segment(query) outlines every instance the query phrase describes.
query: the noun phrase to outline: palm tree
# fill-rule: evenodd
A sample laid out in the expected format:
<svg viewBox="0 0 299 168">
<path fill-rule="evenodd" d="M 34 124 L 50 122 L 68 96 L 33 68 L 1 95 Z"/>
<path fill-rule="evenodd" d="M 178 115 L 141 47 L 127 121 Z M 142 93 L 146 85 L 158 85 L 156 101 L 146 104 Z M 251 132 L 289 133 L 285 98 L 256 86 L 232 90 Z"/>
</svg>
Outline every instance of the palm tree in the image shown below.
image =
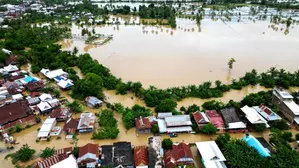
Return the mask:
<svg viewBox="0 0 299 168">
<path fill-rule="evenodd" d="M 231 58 L 228 63 L 229 68 L 230 70 L 233 69 L 233 63 L 237 61 L 233 58 Z"/>
</svg>

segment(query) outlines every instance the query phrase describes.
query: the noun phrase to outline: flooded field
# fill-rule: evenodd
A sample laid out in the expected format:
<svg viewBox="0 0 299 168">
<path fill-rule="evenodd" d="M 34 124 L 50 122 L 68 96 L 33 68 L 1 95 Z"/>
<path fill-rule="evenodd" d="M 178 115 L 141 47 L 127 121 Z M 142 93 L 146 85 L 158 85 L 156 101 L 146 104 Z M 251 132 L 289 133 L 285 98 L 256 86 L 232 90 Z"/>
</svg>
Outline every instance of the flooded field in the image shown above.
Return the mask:
<svg viewBox="0 0 299 168">
<path fill-rule="evenodd" d="M 67 50 L 72 50 L 76 45 L 81 53 L 87 52 L 105 66 L 109 68 L 114 75 L 121 78 L 125 81 L 139 81 L 143 83 L 145 87 L 152 85 L 162 88 L 193 84 L 199 84 L 205 81 L 211 81 L 220 80 L 226 83 L 230 82 L 234 78 L 240 77 L 252 69 L 256 69 L 260 72 L 265 71 L 271 67 L 283 68 L 290 71 L 294 71 L 298 69 L 297 63 L 299 60 L 299 27 L 296 23 L 291 26 L 287 35 L 284 33 L 285 29 L 285 25 L 276 25 L 274 26 L 267 21 L 253 21 L 248 19 L 244 19 L 240 22 L 235 21 L 225 22 L 220 20 L 214 21 L 206 17 L 201 23 L 199 28 L 194 21 L 186 19 L 177 19 L 177 30 L 158 26 L 126 25 L 110 25 L 94 27 L 88 27 L 90 30 L 94 28 L 97 33 L 113 35 L 113 40 L 102 46 L 86 45 L 83 40 L 66 40 L 60 43 Z M 229 71 L 227 63 L 230 58 L 235 58 L 236 62 L 232 71 Z M 82 29 L 73 24 L 72 31 L 73 34 L 80 34 Z"/>
</svg>

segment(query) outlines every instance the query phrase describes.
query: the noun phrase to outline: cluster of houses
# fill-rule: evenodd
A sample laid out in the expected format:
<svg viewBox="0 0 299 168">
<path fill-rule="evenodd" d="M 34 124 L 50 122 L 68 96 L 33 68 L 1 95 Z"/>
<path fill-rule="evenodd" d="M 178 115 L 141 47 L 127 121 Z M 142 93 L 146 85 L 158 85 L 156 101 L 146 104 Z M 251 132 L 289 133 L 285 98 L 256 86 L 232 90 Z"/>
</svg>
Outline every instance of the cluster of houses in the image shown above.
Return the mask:
<svg viewBox="0 0 299 168">
<path fill-rule="evenodd" d="M 160 136 L 153 136 L 148 138 L 148 145 L 140 146 L 134 146 L 129 142 L 122 141 L 113 143 L 112 145 L 101 145 L 89 143 L 78 148 L 78 154 L 76 157 L 72 155 L 72 147 L 56 150 L 55 154 L 49 158 L 38 161 L 34 167 L 37 168 L 42 168 L 49 167 L 53 168 L 66 166 L 74 168 L 81 167 L 95 168 L 98 167 L 113 167 L 118 168 L 122 167 L 133 168 L 146 168 L 150 167 L 161 168 L 165 167 L 168 168 L 173 168 L 183 166 L 195 167 L 194 155 L 199 155 L 203 166 L 209 168 L 226 168 L 226 159 L 222 152 L 219 148 L 215 141 L 201 141 L 194 144 L 197 150 L 197 153 L 192 153 L 190 144 L 183 142 L 173 144 L 171 149 L 162 149 L 162 141 Z M 267 142 L 262 138 L 255 138 L 247 133 L 242 140 L 250 146 L 256 149 L 262 157 L 271 157 L 271 153 L 273 150 Z"/>
<path fill-rule="evenodd" d="M 58 86 L 62 89 L 64 90 L 68 90 L 69 89 L 74 85 L 72 80 L 68 79 L 68 73 L 63 71 L 62 69 L 53 70 L 45 69 L 43 68 L 40 72 L 46 77 L 51 80 L 55 80 L 55 81 L 57 85 Z"/>
<path fill-rule="evenodd" d="M 159 113 L 155 116 L 145 117 L 140 117 L 135 119 L 136 129 L 138 134 L 146 133 L 150 133 L 150 129 L 152 128 L 153 124 L 158 124 L 159 129 L 160 133 L 176 133 L 183 132 L 192 133 L 192 124 L 196 124 L 199 130 L 205 125 L 210 123 L 214 125 L 220 132 L 226 131 L 232 133 L 241 132 L 245 133 L 252 129 L 257 124 L 264 124 L 268 128 L 270 127 L 269 123 L 282 120 L 283 119 L 270 108 L 263 104 L 259 106 L 250 107 L 246 105 L 240 109 L 230 108 L 224 108 L 219 111 L 213 110 L 207 110 L 204 112 L 197 111 L 192 113 L 192 115 L 173 115 L 172 112 L 167 112 Z M 291 123 L 293 123 L 298 129 L 299 119 L 299 106 L 293 101 L 293 97 L 287 91 L 278 89 L 277 88 L 273 90 L 272 103 L 276 105 L 283 116 L 285 118 Z"/>
</svg>

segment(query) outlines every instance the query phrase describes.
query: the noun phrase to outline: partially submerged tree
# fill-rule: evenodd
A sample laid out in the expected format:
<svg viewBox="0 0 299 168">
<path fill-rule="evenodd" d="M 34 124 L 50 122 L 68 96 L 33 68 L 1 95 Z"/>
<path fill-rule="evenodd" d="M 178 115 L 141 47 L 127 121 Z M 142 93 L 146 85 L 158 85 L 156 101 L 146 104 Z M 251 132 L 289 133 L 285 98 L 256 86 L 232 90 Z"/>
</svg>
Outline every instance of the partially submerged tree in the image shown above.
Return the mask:
<svg viewBox="0 0 299 168">
<path fill-rule="evenodd" d="M 173 141 L 169 138 L 165 139 L 163 139 L 162 144 L 162 148 L 165 149 L 172 149 Z"/>
<path fill-rule="evenodd" d="M 54 147 L 52 148 L 46 147 L 45 149 L 41 151 L 40 157 L 43 158 L 47 158 L 53 156 L 55 152 L 55 148 Z"/>
<path fill-rule="evenodd" d="M 233 69 L 233 63 L 237 61 L 233 58 L 232 58 L 228 61 L 228 65 L 230 70 Z"/>
</svg>

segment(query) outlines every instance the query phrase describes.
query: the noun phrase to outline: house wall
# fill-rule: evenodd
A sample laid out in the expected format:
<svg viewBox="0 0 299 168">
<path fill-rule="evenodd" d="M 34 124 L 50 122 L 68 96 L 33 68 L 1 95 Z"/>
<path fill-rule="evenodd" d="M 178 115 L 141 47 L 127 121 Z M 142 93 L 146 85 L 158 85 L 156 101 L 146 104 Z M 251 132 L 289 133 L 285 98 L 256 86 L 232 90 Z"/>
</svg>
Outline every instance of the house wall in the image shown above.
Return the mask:
<svg viewBox="0 0 299 168">
<path fill-rule="evenodd" d="M 272 103 L 278 106 L 279 111 L 282 113 L 287 120 L 293 123 L 294 117 L 295 117 L 293 112 L 285 105 L 283 101 L 273 94 L 272 97 Z"/>
<path fill-rule="evenodd" d="M 138 134 L 144 134 L 151 133 L 150 129 L 141 129 L 137 130 Z"/>
</svg>

